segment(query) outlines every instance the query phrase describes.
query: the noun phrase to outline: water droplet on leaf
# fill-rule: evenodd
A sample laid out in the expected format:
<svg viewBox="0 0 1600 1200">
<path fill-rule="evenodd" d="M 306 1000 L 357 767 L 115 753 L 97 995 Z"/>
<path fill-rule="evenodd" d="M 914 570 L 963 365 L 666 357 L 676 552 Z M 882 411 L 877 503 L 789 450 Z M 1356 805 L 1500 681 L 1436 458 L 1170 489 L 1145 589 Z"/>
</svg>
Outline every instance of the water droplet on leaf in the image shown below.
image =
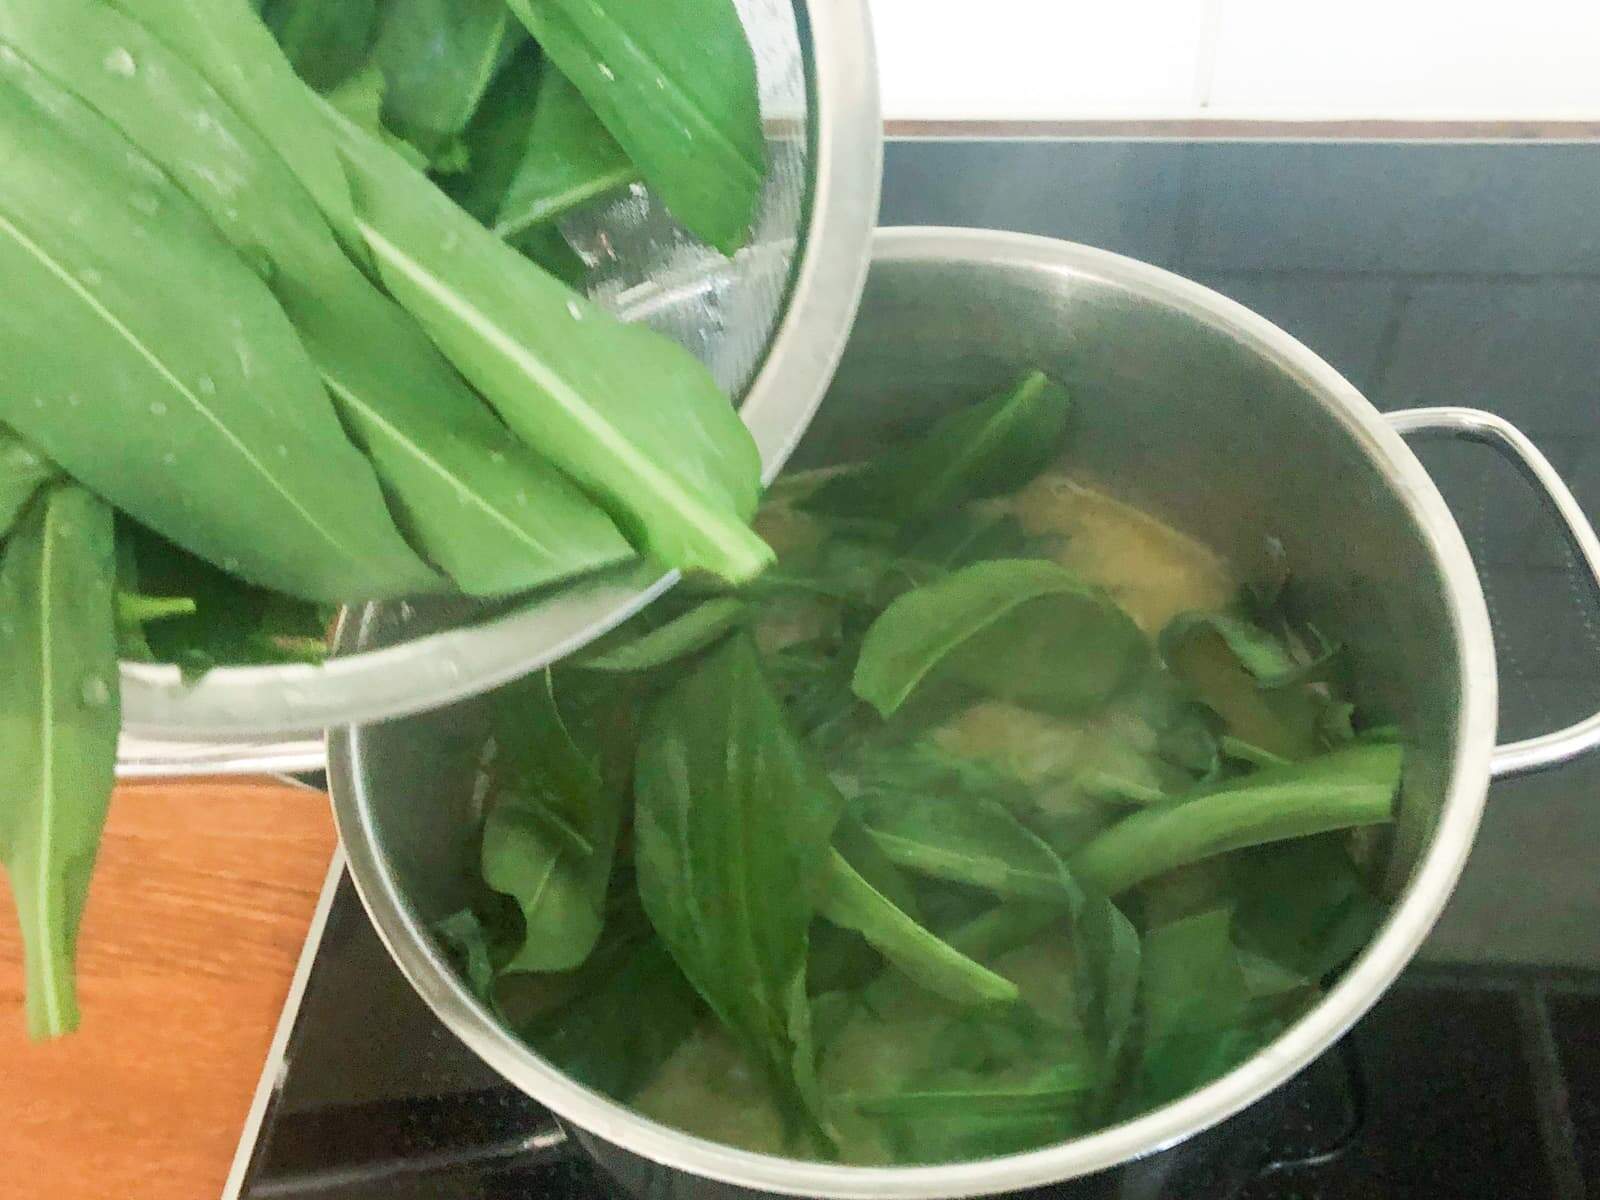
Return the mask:
<svg viewBox="0 0 1600 1200">
<path fill-rule="evenodd" d="M 130 78 L 134 76 L 137 70 L 137 65 L 131 53 L 125 48 L 118 47 L 109 52 L 103 60 L 103 65 L 105 69 L 115 75 L 126 78 Z"/>
</svg>

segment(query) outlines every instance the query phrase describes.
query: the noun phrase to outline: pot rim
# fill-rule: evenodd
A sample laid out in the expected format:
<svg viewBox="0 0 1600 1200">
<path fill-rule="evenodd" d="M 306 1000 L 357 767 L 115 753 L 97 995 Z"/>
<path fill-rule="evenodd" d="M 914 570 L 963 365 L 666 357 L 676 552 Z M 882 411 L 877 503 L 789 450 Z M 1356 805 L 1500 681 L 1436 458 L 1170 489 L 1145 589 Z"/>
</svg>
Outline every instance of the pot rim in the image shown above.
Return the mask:
<svg viewBox="0 0 1600 1200">
<path fill-rule="evenodd" d="M 997 1158 L 929 1166 L 859 1168 L 737 1150 L 654 1122 L 564 1076 L 504 1028 L 466 991 L 402 896 L 370 833 L 365 786 L 353 768 L 361 750 L 362 730 L 340 730 L 330 737 L 330 780 L 334 809 L 356 887 L 384 943 L 425 1002 L 471 1049 L 517 1087 L 596 1136 L 667 1167 L 761 1191 L 865 1200 L 968 1196 L 1016 1190 L 1092 1173 L 1168 1148 L 1216 1124 L 1280 1085 L 1329 1047 L 1381 996 L 1421 945 L 1452 891 L 1471 847 L 1486 795 L 1497 720 L 1497 678 L 1489 617 L 1478 577 L 1459 529 L 1436 487 L 1410 449 L 1355 387 L 1289 334 L 1225 296 L 1162 269 L 1103 250 L 1038 236 L 974 229 L 904 227 L 879 230 L 873 244 L 873 262 L 1005 263 L 1094 276 L 1201 319 L 1279 366 L 1317 396 L 1378 467 L 1425 537 L 1442 579 L 1456 637 L 1461 696 L 1448 789 L 1428 848 L 1378 935 L 1323 1000 L 1271 1044 L 1202 1089 L 1120 1124 L 1057 1145 Z"/>
</svg>

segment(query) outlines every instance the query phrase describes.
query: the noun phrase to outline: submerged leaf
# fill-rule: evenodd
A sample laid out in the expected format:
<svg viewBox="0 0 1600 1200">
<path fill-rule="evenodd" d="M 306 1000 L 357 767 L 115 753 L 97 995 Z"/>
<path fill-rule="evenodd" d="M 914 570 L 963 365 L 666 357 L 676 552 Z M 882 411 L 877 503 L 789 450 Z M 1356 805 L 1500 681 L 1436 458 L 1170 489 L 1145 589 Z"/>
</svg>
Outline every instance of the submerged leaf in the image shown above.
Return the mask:
<svg viewBox="0 0 1600 1200">
<path fill-rule="evenodd" d="M 729 255 L 747 241 L 767 169 L 754 58 L 733 0 L 509 0 L 510 6 L 557 68 L 571 81 L 680 223 L 701 239 Z"/>
<path fill-rule="evenodd" d="M 37 1038 L 57 1036 L 77 1027 L 78 1013 L 74 977 L 76 938 L 113 783 L 119 720 L 118 672 L 113 593 L 116 572 L 111 509 L 84 489 L 66 484 L 51 486 L 27 512 L 6 545 L 0 565 L 0 753 L 8 776 L 0 807 L 0 856 L 8 872 L 22 934 L 29 1034 Z"/>
<path fill-rule="evenodd" d="M 1277 1035 L 1289 1022 L 1296 990 L 1305 995 L 1306 981 L 1284 975 L 1265 988 L 1231 941 L 1229 910 L 1223 907 L 1180 919 L 1150 931 L 1145 937 L 1141 985 L 1144 1044 L 1136 1103 L 1147 1108 L 1184 1094 L 1229 1070 Z"/>
<path fill-rule="evenodd" d="M 793 1118 L 807 1114 L 817 1136 L 822 1131 L 805 984 L 808 932 L 818 903 L 827 891 L 832 853 L 830 839 L 843 807 L 842 799 L 788 728 L 748 638 L 739 635 L 726 643 L 657 703 L 648 721 L 637 759 L 635 849 L 640 892 L 648 916 L 684 973 L 716 1013 L 766 1071 Z"/>
<path fill-rule="evenodd" d="M 1091 707 L 1108 699 L 1145 660 L 1146 644 L 1136 625 L 1100 590 L 1053 563 L 1036 560 L 998 560 L 972 565 L 900 597 L 886 608 L 867 632 L 853 678 L 854 691 L 886 716 L 896 711 L 923 679 L 936 671 L 999 697 L 1069 708 Z"/>
<path fill-rule="evenodd" d="M 581 968 L 564 981 L 572 999 L 522 1025 L 519 1031 L 535 1049 L 563 1071 L 616 1099 L 626 1101 L 649 1080 L 696 1027 L 705 1012 L 701 1000 L 639 910 L 636 899 L 611 916 L 601 942 Z"/>
<path fill-rule="evenodd" d="M 891 861 L 907 870 L 992 891 L 999 896 L 1045 900 L 1075 907 L 1082 904 L 1082 895 L 1056 853 L 1000 805 L 977 797 L 879 793 L 863 796 L 855 808 L 874 842 Z"/>
<path fill-rule="evenodd" d="M 624 797 L 602 773 L 597 755 L 576 744 L 557 705 L 552 675 L 547 671 L 498 693 L 492 701 L 497 753 L 482 841 L 481 862 L 485 883 L 516 901 L 525 919 L 522 941 L 501 969 L 508 972 L 572 970 L 584 961 L 601 935 Z"/>
<path fill-rule="evenodd" d="M 1214 787 L 1192 798 L 1135 812 L 1092 840 L 1070 860 L 1070 868 L 1087 885 L 1111 897 L 1171 869 L 1233 850 L 1340 829 L 1393 822 L 1402 758 L 1400 746 L 1356 745 L 1303 762 L 1265 770 Z"/>
<path fill-rule="evenodd" d="M 827 891 L 819 911 L 829 922 L 857 931 L 900 970 L 921 985 L 959 1004 L 978 1004 L 1014 1001 L 1019 996 L 1015 985 L 950 946 L 905 913 L 869 883 L 835 850 L 830 856 Z"/>
<path fill-rule="evenodd" d="M 650 670 L 698 652 L 713 644 L 748 619 L 748 607 L 743 601 L 730 598 L 717 598 L 705 602 L 663 625 L 599 652 L 581 654 L 573 664 L 577 669 L 610 672 L 630 672 Z"/>
<path fill-rule="evenodd" d="M 834 476 L 804 499 L 803 508 L 843 516 L 869 516 L 914 524 L 970 500 L 1017 490 L 1057 456 L 1071 406 L 1066 391 L 1038 370 L 1025 374 L 1011 389 L 984 402 L 960 410 L 936 423 L 928 433 L 908 446 L 891 450 L 865 465 Z"/>
</svg>

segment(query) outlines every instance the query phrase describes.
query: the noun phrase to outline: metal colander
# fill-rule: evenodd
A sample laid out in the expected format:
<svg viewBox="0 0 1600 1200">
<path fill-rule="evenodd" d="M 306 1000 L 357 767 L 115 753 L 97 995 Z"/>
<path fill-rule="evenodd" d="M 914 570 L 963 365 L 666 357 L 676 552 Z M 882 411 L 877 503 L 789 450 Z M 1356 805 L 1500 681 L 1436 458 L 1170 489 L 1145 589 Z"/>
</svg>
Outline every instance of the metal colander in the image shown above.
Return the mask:
<svg viewBox="0 0 1600 1200">
<path fill-rule="evenodd" d="M 870 24 L 865 0 L 734 0 L 756 57 L 770 167 L 750 245 L 729 260 L 686 235 L 641 187 L 570 217 L 562 231 L 591 266 L 590 295 L 613 311 L 673 337 L 703 361 L 735 401 L 760 450 L 765 480 L 776 475 L 811 419 L 843 347 L 864 284 L 881 175 L 881 129 Z M 173 666 L 124 662 L 121 672 L 125 734 L 120 769 L 124 775 L 213 770 L 249 759 L 253 764 L 298 763 L 314 754 L 314 744 L 278 741 L 288 735 L 424 711 L 481 692 L 557 659 L 631 615 L 675 580 L 641 568 L 629 581 L 583 582 L 506 612 L 459 598 L 368 606 L 342 615 L 358 629 L 355 652 L 320 665 L 220 668 L 189 684 Z"/>
</svg>

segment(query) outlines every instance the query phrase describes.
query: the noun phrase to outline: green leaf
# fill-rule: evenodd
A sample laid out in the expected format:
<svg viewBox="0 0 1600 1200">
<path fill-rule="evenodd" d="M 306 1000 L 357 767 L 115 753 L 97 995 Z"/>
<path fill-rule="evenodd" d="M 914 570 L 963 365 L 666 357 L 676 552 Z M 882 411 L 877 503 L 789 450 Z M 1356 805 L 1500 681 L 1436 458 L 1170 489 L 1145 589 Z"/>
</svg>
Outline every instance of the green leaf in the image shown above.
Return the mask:
<svg viewBox="0 0 1600 1200">
<path fill-rule="evenodd" d="M 468 154 L 467 170 L 443 178 L 440 185 L 450 197 L 483 225 L 493 224 L 512 179 L 529 149 L 529 132 L 533 119 L 536 92 L 546 65 L 533 42 L 526 39 L 497 73 L 460 138 Z"/>
<path fill-rule="evenodd" d="M 40 488 L 59 475 L 57 469 L 25 440 L 0 424 L 0 545 L 24 509 Z"/>
<path fill-rule="evenodd" d="M 921 681 L 935 671 L 1000 697 L 1062 708 L 1089 708 L 1106 701 L 1145 660 L 1147 646 L 1138 628 L 1102 591 L 1055 564 L 1036 560 L 999 560 L 975 564 L 900 597 L 885 609 L 866 634 L 851 686 L 886 717 L 896 711 Z"/>
<path fill-rule="evenodd" d="M 1073 924 L 1074 988 L 1078 1018 L 1099 1058 L 1101 1110 L 1109 1115 L 1114 1109 L 1132 1039 L 1140 981 L 1141 945 L 1137 930 L 1117 906 L 1101 895 L 1088 898 Z"/>
<path fill-rule="evenodd" d="M 1303 990 L 1305 981 L 1280 979 L 1265 993 L 1231 940 L 1229 911 L 1222 907 L 1189 916 L 1151 930 L 1144 939 L 1141 986 L 1144 1042 L 1137 1098 L 1141 1107 L 1150 1107 L 1178 1097 L 1223 1074 L 1272 1039 L 1287 1023 L 1296 985 Z"/>
<path fill-rule="evenodd" d="M 268 0 L 261 13 L 297 73 L 318 91 L 328 91 L 345 81 L 365 63 L 372 43 L 377 13 L 376 0 Z"/>
<path fill-rule="evenodd" d="M 697 1026 L 705 1012 L 702 1002 L 669 953 L 642 918 L 636 921 L 622 913 L 608 926 L 600 945 L 571 979 L 572 999 L 518 1030 L 536 1050 L 562 1071 L 618 1100 L 626 1101 L 647 1082 Z"/>
<path fill-rule="evenodd" d="M 486 1005 L 493 1005 L 495 971 L 492 963 L 487 932 L 478 916 L 470 909 L 463 909 L 435 922 L 432 927 L 433 933 L 455 960 L 473 994 Z"/>
<path fill-rule="evenodd" d="M 386 121 L 432 156 L 439 146 L 464 130 L 497 72 L 525 35 L 500 0 L 385 0 L 373 54 L 387 81 L 384 112 Z"/>
<path fill-rule="evenodd" d="M 552 221 L 581 205 L 637 180 L 639 171 L 606 130 L 577 89 L 557 69 L 547 63 L 540 74 L 525 153 L 508 186 L 494 221 L 493 232 L 507 239 L 529 228 Z"/>
<path fill-rule="evenodd" d="M 405 545 L 390 518 L 370 467 L 348 440 L 297 337 L 273 298 L 186 197 L 100 118 L 14 55 L 0 59 L 0 151 L 7 163 L 7 182 L 0 199 L 0 272 L 27 302 L 0 310 L 0 352 L 8 361 L 8 386 L 0 396 L 0 417 L 97 493 L 196 552 L 245 578 L 303 597 L 336 601 L 435 590 L 440 581 Z"/>
<path fill-rule="evenodd" d="M 176 664 L 192 677 L 219 665 L 266 664 L 305 661 L 307 646 L 316 645 L 324 654 L 331 615 L 315 606 L 249 585 L 131 522 L 121 521 L 118 530 L 119 579 L 125 589 L 156 596 L 180 596 L 195 606 L 192 615 L 173 613 L 140 629 L 137 641 L 125 624 L 122 644 L 133 647 L 137 656 Z"/>
<path fill-rule="evenodd" d="M 75 81 L 83 96 L 166 171 L 240 252 L 270 263 L 270 283 L 349 427 L 373 460 L 405 533 L 468 594 L 496 595 L 525 590 L 623 560 L 630 549 L 610 521 L 569 482 L 520 444 L 458 378 L 421 330 L 347 260 L 317 208 L 279 158 L 202 78 L 137 25 L 103 5 L 74 0 L 20 0 L 0 15 L 0 32 L 56 77 Z M 128 77 L 102 69 L 101 63 L 122 50 L 143 65 Z"/>
<path fill-rule="evenodd" d="M 1230 736 L 1278 757 L 1293 760 L 1308 758 L 1318 749 L 1317 727 L 1322 701 L 1307 688 L 1295 686 L 1264 688 L 1248 664 L 1239 657 L 1237 648 L 1206 614 L 1199 618 L 1181 615 L 1164 629 L 1158 640 L 1159 653 L 1172 673 L 1192 689 L 1193 693 L 1221 717 Z M 1287 652 L 1268 643 L 1245 638 L 1236 627 L 1234 641 L 1245 650 L 1255 668 L 1274 672 L 1293 660 L 1279 657 Z"/>
<path fill-rule="evenodd" d="M 819 911 L 829 922 L 858 932 L 900 970 L 922 986 L 959 1004 L 975 1004 L 1012 1002 L 1019 996 L 1015 985 L 951 947 L 905 913 L 869 883 L 835 850 L 830 856 L 827 892 Z"/>
<path fill-rule="evenodd" d="M 483 831 L 481 862 L 484 881 L 493 889 L 515 899 L 525 919 L 522 942 L 501 969 L 507 972 L 571 970 L 583 962 L 601 936 L 622 808 L 622 793 L 603 777 L 596 755 L 577 746 L 558 706 L 552 675 L 547 671 L 494 695 L 492 714 L 498 757 L 494 764 L 489 807 Z"/>
<path fill-rule="evenodd" d="M 595 496 L 643 551 L 669 566 L 702 568 L 735 581 L 752 577 L 771 560 L 771 552 L 744 524 L 756 505 L 760 460 L 753 440 L 703 367 L 679 346 L 645 329 L 619 324 L 493 237 L 397 156 L 330 112 L 354 182 L 362 229 L 390 291 L 421 322 L 445 354 L 497 409 L 511 429 Z"/>
<path fill-rule="evenodd" d="M 866 1115 L 934 1119 L 955 1117 L 976 1118 L 1003 1118 L 1074 1110 L 1081 1103 L 1082 1095 L 1093 1084 L 1083 1071 L 1069 1067 L 1051 1073 L 1052 1079 L 1010 1087 L 970 1087 L 874 1094 L 846 1094 L 839 1101 Z"/>
<path fill-rule="evenodd" d="M 741 634 L 723 645 L 655 705 L 637 754 L 635 852 L 640 891 L 647 914 L 685 975 L 768 1075 L 794 1118 L 809 1112 L 813 1135 L 823 1140 L 805 981 L 809 926 L 829 883 L 832 860 L 830 840 L 844 801 L 787 726 L 749 639 Z"/>
<path fill-rule="evenodd" d="M 537 266 L 569 287 L 580 289 L 590 269 L 589 265 L 555 226 L 541 226 L 527 230 L 511 239 L 509 243 Z"/>
<path fill-rule="evenodd" d="M 754 58 L 732 0 L 509 0 L 510 6 L 557 68 L 572 82 L 679 222 L 704 241 L 730 255 L 748 239 L 767 168 Z"/>
<path fill-rule="evenodd" d="M 72 485 L 55 485 L 27 510 L 0 558 L 0 760 L 5 763 L 8 784 L 0 809 L 0 854 L 8 871 L 22 935 L 29 1033 L 36 1038 L 56 1036 L 76 1028 L 78 1017 L 74 978 L 76 938 L 113 783 L 119 720 L 117 652 L 113 606 L 115 563 L 111 509 L 88 492 Z"/>
<path fill-rule="evenodd" d="M 913 523 L 931 518 L 968 500 L 1016 491 L 1057 457 L 1071 407 L 1067 391 L 1036 370 L 1026 373 L 1009 391 L 943 418 L 920 440 L 878 456 L 868 464 L 832 477 L 803 501 L 803 508 L 843 516 L 871 516 Z"/>
<path fill-rule="evenodd" d="M 980 798 L 881 793 L 867 795 L 858 802 L 855 809 L 875 843 L 890 860 L 906 870 L 988 890 L 1004 897 L 1039 899 L 1075 907 L 1083 902 L 1082 895 L 1056 853 L 1000 805 Z"/>
<path fill-rule="evenodd" d="M 430 165 L 429 156 L 406 139 L 391 132 L 383 123 L 382 110 L 387 84 L 382 71 L 376 64 L 370 64 L 325 95 L 327 104 L 367 133 L 379 139 L 417 169 L 426 170 Z"/>
<path fill-rule="evenodd" d="M 1091 841 L 1069 861 L 1070 869 L 1085 885 L 1111 897 L 1174 868 L 1245 847 L 1341 829 L 1392 822 L 1400 779 L 1402 751 L 1395 745 L 1356 745 L 1306 761 L 1260 771 L 1177 803 L 1145 809 L 1128 816 Z"/>
<path fill-rule="evenodd" d="M 1045 558 L 1054 539 L 1028 534 L 1014 515 L 988 508 L 969 506 L 945 513 L 937 523 L 930 525 L 905 548 L 904 561 L 914 564 L 925 564 L 943 571 L 954 570 L 976 562 L 997 559 Z"/>
<path fill-rule="evenodd" d="M 1234 865 L 1233 890 L 1241 897 L 1235 912 L 1234 934 L 1239 944 L 1306 978 L 1320 980 L 1344 965 L 1370 941 L 1387 910 L 1354 864 L 1342 835 L 1329 834 L 1262 847 L 1241 853 Z"/>
<path fill-rule="evenodd" d="M 643 634 L 597 653 L 580 654 L 571 665 L 582 670 L 616 672 L 647 671 L 696 653 L 708 647 L 746 621 L 749 610 L 745 601 L 729 598 L 719 598 L 706 601 L 678 617 Z"/>
<path fill-rule="evenodd" d="M 1209 630 L 1222 640 L 1241 666 L 1265 689 L 1283 688 L 1319 679 L 1339 653 L 1339 647 L 1324 641 L 1309 655 L 1297 655 L 1286 643 L 1251 620 L 1235 614 L 1220 612 L 1186 612 L 1174 617 L 1163 629 L 1160 636 L 1160 650 L 1164 659 L 1190 637 L 1203 630 Z"/>
<path fill-rule="evenodd" d="M 322 129 L 315 96 L 296 75 L 266 26 L 244 0 L 209 0 L 203 5 L 187 0 L 102 0 L 141 24 L 200 73 L 281 157 L 313 198 L 347 250 L 359 258 L 365 256 L 365 245 L 357 229 L 347 179 L 331 140 Z"/>
</svg>

